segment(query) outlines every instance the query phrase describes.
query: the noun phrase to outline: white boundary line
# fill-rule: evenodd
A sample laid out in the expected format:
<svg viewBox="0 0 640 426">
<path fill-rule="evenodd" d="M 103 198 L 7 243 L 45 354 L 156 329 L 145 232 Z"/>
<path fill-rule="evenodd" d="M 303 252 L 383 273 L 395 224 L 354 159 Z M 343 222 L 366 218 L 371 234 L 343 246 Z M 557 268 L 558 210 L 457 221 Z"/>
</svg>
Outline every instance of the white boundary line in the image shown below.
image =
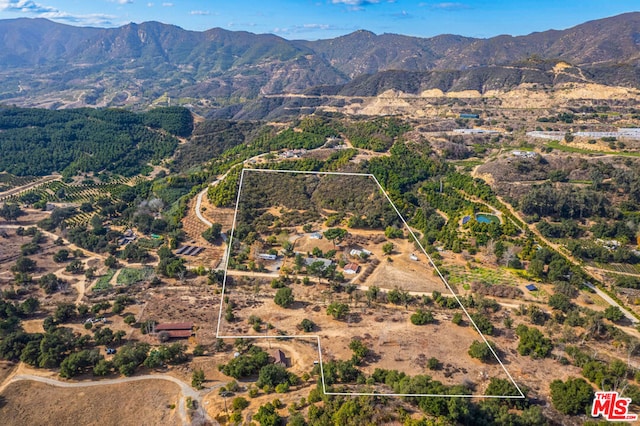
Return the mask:
<svg viewBox="0 0 640 426">
<path fill-rule="evenodd" d="M 240 177 L 232 227 L 227 246 L 227 255 L 224 273 L 218 321 L 216 332 L 216 338 L 229 339 L 272 339 L 276 338 L 287 339 L 317 339 L 320 370 L 323 390 L 324 394 L 331 395 L 358 396 L 383 396 L 406 397 L 482 398 L 493 399 L 522 399 L 526 397 L 506 368 L 496 353 L 471 317 L 468 312 L 422 245 L 376 177 L 372 174 L 340 172 L 325 172 L 267 169 L 255 169 L 243 168 Z M 426 394 L 379 393 L 353 392 L 327 392 L 324 375 L 320 335 L 294 335 L 274 336 L 252 335 L 220 335 L 220 327 L 225 295 L 228 267 L 236 224 L 241 192 L 244 180 L 244 171 L 251 172 L 284 173 L 299 174 L 330 175 L 337 175 L 367 177 L 372 178 L 379 188 L 424 254 L 438 275 L 464 312 L 467 317 L 491 352 L 511 382 L 516 388 L 520 395 L 474 395 Z"/>
</svg>

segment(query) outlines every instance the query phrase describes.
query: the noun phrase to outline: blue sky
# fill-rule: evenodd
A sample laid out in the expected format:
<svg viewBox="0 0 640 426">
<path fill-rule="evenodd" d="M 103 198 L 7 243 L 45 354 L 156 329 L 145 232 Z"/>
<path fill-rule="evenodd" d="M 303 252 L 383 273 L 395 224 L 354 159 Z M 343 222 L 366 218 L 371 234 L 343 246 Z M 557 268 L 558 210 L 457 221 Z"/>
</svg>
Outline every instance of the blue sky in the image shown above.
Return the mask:
<svg viewBox="0 0 640 426">
<path fill-rule="evenodd" d="M 215 27 L 259 33 L 273 33 L 288 39 L 318 39 L 331 38 L 365 28 L 378 34 L 393 33 L 424 37 L 446 33 L 485 38 L 501 34 L 522 35 L 550 29 L 565 29 L 589 20 L 640 10 L 640 2 L 636 0 L 494 0 L 490 1 L 472 0 L 435 1 L 429 0 L 210 0 L 0 0 L 0 19 L 23 17 L 42 17 L 72 25 L 107 27 L 120 26 L 130 22 L 158 21 L 176 25 L 186 29 L 200 31 Z"/>
</svg>

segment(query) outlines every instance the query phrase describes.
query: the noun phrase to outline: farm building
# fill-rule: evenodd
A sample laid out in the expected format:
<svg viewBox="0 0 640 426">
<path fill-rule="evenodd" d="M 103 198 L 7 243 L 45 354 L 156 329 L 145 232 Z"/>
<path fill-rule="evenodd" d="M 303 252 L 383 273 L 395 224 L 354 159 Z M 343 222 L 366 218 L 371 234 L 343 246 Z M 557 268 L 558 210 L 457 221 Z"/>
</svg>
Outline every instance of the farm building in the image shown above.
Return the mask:
<svg viewBox="0 0 640 426">
<path fill-rule="evenodd" d="M 272 356 L 274 360 L 274 364 L 276 364 L 280 365 L 287 368 L 288 364 L 287 359 L 284 353 L 284 352 L 279 349 L 277 349 L 270 355 Z"/>
<path fill-rule="evenodd" d="M 275 260 L 277 259 L 277 255 L 273 254 L 263 253 L 261 253 L 257 256 L 261 259 L 266 260 Z"/>
<path fill-rule="evenodd" d="M 344 273 L 347 274 L 354 274 L 358 273 L 360 269 L 360 265 L 359 265 L 355 263 L 350 263 L 344 266 Z"/>
<path fill-rule="evenodd" d="M 460 118 L 467 119 L 477 119 L 479 118 L 479 114 L 463 113 L 462 112 L 459 116 Z"/>
<path fill-rule="evenodd" d="M 311 234 L 310 233 L 310 238 L 313 239 L 318 239 L 318 240 L 323 238 L 322 234 L 318 232 L 316 232 Z"/>
<path fill-rule="evenodd" d="M 537 291 L 538 289 L 536 285 L 532 284 L 528 284 L 526 287 L 527 290 L 530 291 Z"/>
<path fill-rule="evenodd" d="M 493 130 L 483 129 L 479 128 L 475 128 L 473 129 L 454 129 L 453 132 L 459 134 L 471 135 L 476 134 L 497 134 L 500 132 Z"/>
<path fill-rule="evenodd" d="M 355 257 L 356 256 L 362 256 L 363 254 L 367 256 L 369 256 L 373 253 L 365 249 L 353 249 L 350 251 L 350 255 Z"/>
<path fill-rule="evenodd" d="M 155 333 L 166 332 L 170 338 L 186 338 L 190 337 L 193 333 L 193 322 L 187 322 L 183 323 L 162 323 L 155 326 Z"/>
</svg>

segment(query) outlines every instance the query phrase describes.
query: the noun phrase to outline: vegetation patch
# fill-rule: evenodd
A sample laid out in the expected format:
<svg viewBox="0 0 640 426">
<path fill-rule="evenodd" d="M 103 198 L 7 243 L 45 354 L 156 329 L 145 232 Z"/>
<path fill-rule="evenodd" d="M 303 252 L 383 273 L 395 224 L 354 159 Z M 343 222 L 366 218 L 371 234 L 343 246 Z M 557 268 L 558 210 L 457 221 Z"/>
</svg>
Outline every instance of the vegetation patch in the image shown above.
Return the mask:
<svg viewBox="0 0 640 426">
<path fill-rule="evenodd" d="M 116 279 L 116 283 L 119 285 L 123 285 L 127 286 L 135 284 L 148 279 L 153 276 L 154 272 L 152 268 L 134 269 L 136 268 L 122 268 Z"/>
<path fill-rule="evenodd" d="M 98 279 L 95 284 L 93 288 L 94 291 L 96 291 L 108 289 L 112 287 L 110 283 L 110 282 L 114 275 L 116 271 L 115 269 L 108 269 L 107 273 L 99 278 Z"/>
</svg>

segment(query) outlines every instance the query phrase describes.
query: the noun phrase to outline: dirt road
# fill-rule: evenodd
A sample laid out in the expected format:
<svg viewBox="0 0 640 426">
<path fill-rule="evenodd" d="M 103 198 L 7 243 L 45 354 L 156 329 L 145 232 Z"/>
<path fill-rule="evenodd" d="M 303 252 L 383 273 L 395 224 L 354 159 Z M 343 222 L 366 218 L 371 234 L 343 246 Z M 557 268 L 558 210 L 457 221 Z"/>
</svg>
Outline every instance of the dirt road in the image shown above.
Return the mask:
<svg viewBox="0 0 640 426">
<path fill-rule="evenodd" d="M 201 392 L 195 390 L 190 386 L 178 379 L 174 377 L 166 375 L 147 375 L 95 381 L 77 382 L 65 382 L 50 378 L 29 374 L 17 374 L 3 384 L 3 388 L 12 383 L 23 380 L 29 380 L 65 388 L 78 388 L 118 384 L 146 380 L 165 380 L 173 382 L 180 387 L 183 398 L 181 398 L 178 407 L 178 411 L 184 425 L 190 424 L 185 401 L 186 397 L 191 397 L 195 401 L 200 402 Z M 200 412 L 210 421 L 211 420 L 205 410 L 198 404 Z"/>
</svg>

